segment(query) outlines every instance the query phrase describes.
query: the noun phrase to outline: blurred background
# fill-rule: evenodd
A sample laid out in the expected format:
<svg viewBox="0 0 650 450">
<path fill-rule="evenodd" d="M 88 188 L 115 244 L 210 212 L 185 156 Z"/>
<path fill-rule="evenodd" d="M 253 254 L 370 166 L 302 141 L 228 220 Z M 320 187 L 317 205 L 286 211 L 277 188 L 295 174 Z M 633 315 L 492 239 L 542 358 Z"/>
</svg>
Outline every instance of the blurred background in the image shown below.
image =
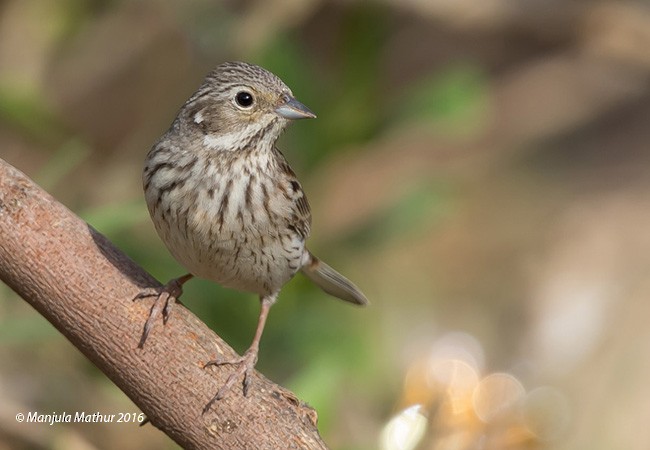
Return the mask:
<svg viewBox="0 0 650 450">
<path fill-rule="evenodd" d="M 313 210 L 312 250 L 357 283 L 373 303 L 363 310 L 329 298 L 299 275 L 284 290 L 267 323 L 257 369 L 318 409 L 320 433 L 333 449 L 359 450 L 570 449 L 647 449 L 650 444 L 650 302 L 650 51 L 650 9 L 646 1 L 518 0 L 265 0 L 249 1 L 0 0 L 0 157 L 17 166 L 163 282 L 184 272 L 159 241 L 147 214 L 141 189 L 141 171 L 145 154 L 212 66 L 233 58 L 257 63 L 278 74 L 319 118 L 293 124 L 279 143 L 307 191 Z M 136 406 L 43 319 L 4 285 L 0 287 L 0 449 L 175 449 L 177 445 L 153 427 L 128 424 L 17 424 L 16 412 L 139 412 Z M 259 304 L 255 297 L 196 279 L 187 285 L 182 302 L 242 353 L 251 341 Z"/>
</svg>

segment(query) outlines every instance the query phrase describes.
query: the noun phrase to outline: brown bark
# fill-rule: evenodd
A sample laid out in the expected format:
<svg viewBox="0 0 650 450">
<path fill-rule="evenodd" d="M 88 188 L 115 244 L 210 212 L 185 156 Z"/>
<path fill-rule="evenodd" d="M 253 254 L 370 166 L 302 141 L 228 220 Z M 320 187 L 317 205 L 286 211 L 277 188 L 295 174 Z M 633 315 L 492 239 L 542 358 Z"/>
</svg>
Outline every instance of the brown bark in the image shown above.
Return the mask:
<svg viewBox="0 0 650 450">
<path fill-rule="evenodd" d="M 291 393 L 256 373 L 247 397 L 242 396 L 241 390 L 235 388 L 202 417 L 202 409 L 226 380 L 231 369 L 227 366 L 204 369 L 203 365 L 209 360 L 234 356 L 234 351 L 182 305 L 176 304 L 170 319 L 164 326 L 161 319 L 155 325 L 143 349 L 136 348 L 154 299 L 131 301 L 144 287 L 160 286 L 157 281 L 116 248 L 102 235 L 76 216 L 16 169 L 0 159 L 0 278 L 48 320 L 134 401 L 152 423 L 185 449 L 326 449 L 317 432 L 315 411 L 302 403 Z"/>
</svg>

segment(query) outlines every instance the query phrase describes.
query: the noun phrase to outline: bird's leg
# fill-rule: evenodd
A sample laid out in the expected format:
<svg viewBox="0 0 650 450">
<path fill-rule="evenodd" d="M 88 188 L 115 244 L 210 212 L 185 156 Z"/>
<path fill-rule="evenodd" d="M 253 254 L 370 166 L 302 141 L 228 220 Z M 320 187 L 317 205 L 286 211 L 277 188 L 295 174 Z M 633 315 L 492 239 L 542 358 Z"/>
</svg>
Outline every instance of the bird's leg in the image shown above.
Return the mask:
<svg viewBox="0 0 650 450">
<path fill-rule="evenodd" d="M 251 381 L 250 375 L 258 359 L 259 345 L 262 336 L 269 310 L 276 300 L 277 294 L 260 297 L 261 307 L 258 322 L 254 338 L 248 350 L 240 357 L 230 361 L 216 360 L 212 360 L 205 364 L 204 368 L 210 366 L 233 365 L 238 365 L 237 369 L 231 373 L 226 382 L 204 408 L 203 413 L 205 414 L 215 402 L 223 398 L 237 380 L 237 379 L 243 375 L 243 393 L 246 397 Z"/>
<path fill-rule="evenodd" d="M 167 323 L 170 316 L 172 307 L 175 301 L 179 298 L 182 293 L 182 285 L 193 277 L 192 273 L 186 275 L 173 279 L 161 287 L 151 288 L 147 288 L 134 297 L 134 300 L 151 297 L 156 297 L 156 298 L 144 327 L 143 333 L 139 342 L 138 348 L 143 348 L 145 342 L 151 330 L 156 319 L 162 310 L 163 316 L 163 323 Z"/>
</svg>

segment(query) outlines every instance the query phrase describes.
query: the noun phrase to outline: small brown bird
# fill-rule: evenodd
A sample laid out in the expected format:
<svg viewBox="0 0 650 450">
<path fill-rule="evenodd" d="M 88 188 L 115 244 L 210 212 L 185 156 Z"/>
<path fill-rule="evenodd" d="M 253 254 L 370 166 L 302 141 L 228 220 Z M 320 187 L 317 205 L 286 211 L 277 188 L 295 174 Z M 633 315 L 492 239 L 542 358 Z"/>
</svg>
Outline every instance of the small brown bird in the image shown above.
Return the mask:
<svg viewBox="0 0 650 450">
<path fill-rule="evenodd" d="M 259 321 L 251 346 L 242 357 L 233 361 L 212 361 L 212 365 L 234 364 L 238 366 L 206 407 L 204 413 L 230 389 L 237 379 L 243 375 L 243 391 L 245 396 L 250 383 L 249 374 L 256 364 L 260 340 L 269 310 L 276 300 L 281 288 L 300 270 L 327 293 L 354 304 L 367 305 L 367 299 L 355 285 L 309 252 L 304 244 L 310 232 L 311 211 L 301 185 L 283 155 L 275 146 L 275 142 L 291 120 L 316 117 L 309 109 L 294 98 L 290 89 L 277 77 L 261 67 L 241 62 L 229 62 L 220 65 L 208 75 L 196 93 L 184 104 L 170 128 L 153 147 L 146 157 L 143 180 L 146 202 L 156 230 L 172 254 L 191 273 L 167 283 L 162 289 L 145 291 L 139 297 L 157 296 L 157 300 L 147 321 L 139 346 L 143 346 L 157 316 L 162 311 L 166 322 L 172 303 L 182 294 L 182 285 L 194 276 L 206 278 L 227 287 L 258 294 L 261 302 Z"/>
</svg>

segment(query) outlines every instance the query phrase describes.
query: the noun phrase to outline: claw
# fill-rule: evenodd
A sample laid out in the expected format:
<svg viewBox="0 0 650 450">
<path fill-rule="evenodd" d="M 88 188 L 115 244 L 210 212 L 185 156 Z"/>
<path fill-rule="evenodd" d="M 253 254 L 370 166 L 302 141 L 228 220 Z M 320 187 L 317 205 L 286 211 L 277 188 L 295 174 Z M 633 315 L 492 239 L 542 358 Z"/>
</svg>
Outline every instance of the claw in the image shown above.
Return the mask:
<svg viewBox="0 0 650 450">
<path fill-rule="evenodd" d="M 203 409 L 203 414 L 209 411 L 212 405 L 224 397 L 236 381 L 243 375 L 242 387 L 243 395 L 247 396 L 252 381 L 251 374 L 254 368 L 258 358 L 259 344 L 268 314 L 270 307 L 274 303 L 277 293 L 270 296 L 265 296 L 261 297 L 261 307 L 256 332 L 250 347 L 242 357 L 232 360 L 212 360 L 205 364 L 204 368 L 209 366 L 234 365 L 240 366 L 232 372 L 225 383 Z"/>
<path fill-rule="evenodd" d="M 243 395 L 247 396 L 252 380 L 251 374 L 257 361 L 257 351 L 254 349 L 249 349 L 242 357 L 232 360 L 212 360 L 205 364 L 204 368 L 211 366 L 238 365 L 239 367 L 231 373 L 226 381 L 204 408 L 202 414 L 206 414 L 215 403 L 225 397 L 237 380 L 243 375 L 242 387 Z"/>
<path fill-rule="evenodd" d="M 244 374 L 243 387 L 243 394 L 245 398 L 248 394 L 249 389 L 252 382 L 251 375 L 250 377 L 251 373 L 250 371 L 246 371 Z"/>
<path fill-rule="evenodd" d="M 157 297 L 151 309 L 143 330 L 143 333 L 138 344 L 138 348 L 143 348 L 149 334 L 158 316 L 162 311 L 163 319 L 163 323 L 166 324 L 171 314 L 173 304 L 182 294 L 182 285 L 194 276 L 190 274 L 184 276 L 170 281 L 163 286 L 156 288 L 149 288 L 142 291 L 133 298 L 133 301 L 151 297 Z"/>
</svg>

